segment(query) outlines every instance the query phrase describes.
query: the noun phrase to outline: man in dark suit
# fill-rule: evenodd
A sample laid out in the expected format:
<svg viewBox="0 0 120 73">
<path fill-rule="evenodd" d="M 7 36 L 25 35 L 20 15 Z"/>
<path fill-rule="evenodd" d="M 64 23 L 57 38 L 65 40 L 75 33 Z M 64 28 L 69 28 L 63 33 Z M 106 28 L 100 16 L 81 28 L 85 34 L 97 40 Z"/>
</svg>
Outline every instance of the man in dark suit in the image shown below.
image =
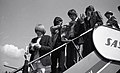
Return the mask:
<svg viewBox="0 0 120 73">
<path fill-rule="evenodd" d="M 65 64 L 65 46 L 62 47 L 51 54 L 51 58 L 52 62 L 51 69 L 52 72 L 50 73 L 56 73 L 56 72 L 60 73 L 64 73 L 63 72 L 65 69 L 64 62 Z M 62 35 L 62 25 L 63 21 L 62 18 L 58 17 L 55 17 L 54 22 L 53 20 L 54 26 L 51 26 L 50 29 L 52 37 L 53 49 L 54 49 L 60 46 L 65 42 L 61 41 L 64 39 Z M 57 67 L 57 63 L 58 65 L 58 70 Z"/>
<path fill-rule="evenodd" d="M 84 24 L 83 23 L 78 16 L 76 11 L 73 9 L 72 9 L 68 11 L 68 15 L 71 20 L 69 23 L 69 27 L 70 25 L 69 29 L 71 30 L 68 31 L 69 35 L 68 36 L 68 40 L 71 40 L 77 37 L 84 32 Z M 84 41 L 82 37 L 81 37 L 78 39 L 74 40 L 74 41 L 69 43 L 67 46 L 67 50 L 66 63 L 67 68 L 69 68 L 77 62 L 77 50 L 79 50 L 74 48 L 78 47 L 80 46 L 78 45 L 83 45 Z M 72 43 L 74 42 L 74 44 Z M 75 46 L 76 44 L 76 47 Z"/>
<path fill-rule="evenodd" d="M 37 37 L 33 38 L 29 46 L 29 51 L 31 55 L 30 61 L 31 61 L 47 53 L 52 50 L 52 44 L 50 36 L 46 35 L 44 35 L 46 31 L 45 30 L 43 25 L 42 24 L 38 24 L 37 26 L 36 24 L 35 31 L 36 35 L 37 33 Z M 45 57 L 36 62 L 33 63 L 34 68 L 37 69 L 38 72 L 44 70 L 46 66 L 52 65 L 51 64 L 51 60 L 50 55 L 49 55 Z"/>
<path fill-rule="evenodd" d="M 89 28 L 94 28 L 96 26 L 102 25 L 103 24 L 102 17 L 99 11 L 95 11 L 94 7 L 91 5 L 87 7 L 85 11 L 85 15 L 86 15 L 85 21 L 87 29 L 85 30 L 91 29 Z"/>
<path fill-rule="evenodd" d="M 112 11 L 108 11 L 104 14 L 107 19 L 108 19 L 106 23 L 106 26 L 117 29 L 120 29 L 118 25 L 118 23 L 115 17 L 114 16 Z"/>
<path fill-rule="evenodd" d="M 84 20 L 85 22 L 85 29 L 86 31 L 90 29 L 90 28 L 94 28 L 98 26 L 103 25 L 102 17 L 99 11 L 95 11 L 94 7 L 91 5 L 87 7 L 85 11 L 85 14 L 86 16 Z M 95 49 L 95 47 L 93 43 L 92 36 L 93 30 L 91 31 L 84 36 L 85 43 L 84 44 L 83 56 L 85 57 L 87 55 Z"/>
</svg>

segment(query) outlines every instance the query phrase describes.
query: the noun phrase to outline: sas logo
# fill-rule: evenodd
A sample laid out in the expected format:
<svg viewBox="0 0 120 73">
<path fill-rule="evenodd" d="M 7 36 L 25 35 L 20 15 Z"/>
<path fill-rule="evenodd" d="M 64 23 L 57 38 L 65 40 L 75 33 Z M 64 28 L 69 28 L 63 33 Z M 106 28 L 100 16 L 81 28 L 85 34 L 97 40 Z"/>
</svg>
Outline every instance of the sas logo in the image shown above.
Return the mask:
<svg viewBox="0 0 120 73">
<path fill-rule="evenodd" d="M 105 44 L 107 46 L 114 47 L 115 48 L 119 48 L 120 50 L 120 41 L 116 40 L 114 40 L 111 38 L 107 38 L 107 40 Z"/>
<path fill-rule="evenodd" d="M 101 26 L 97 27 L 95 30 L 94 28 L 93 35 L 93 41 L 95 46 L 97 50 L 104 58 L 112 60 L 120 61 L 120 55 L 119 57 L 120 53 L 120 31 L 107 27 L 103 26 Z"/>
</svg>

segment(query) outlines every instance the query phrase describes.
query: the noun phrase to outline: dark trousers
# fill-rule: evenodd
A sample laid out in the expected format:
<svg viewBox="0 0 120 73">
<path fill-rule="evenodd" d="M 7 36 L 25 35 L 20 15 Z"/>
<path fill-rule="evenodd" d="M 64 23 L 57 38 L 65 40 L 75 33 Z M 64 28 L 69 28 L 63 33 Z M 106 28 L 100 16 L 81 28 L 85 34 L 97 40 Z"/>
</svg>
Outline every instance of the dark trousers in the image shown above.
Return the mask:
<svg viewBox="0 0 120 73">
<path fill-rule="evenodd" d="M 51 71 L 52 73 L 57 73 L 58 72 L 58 73 L 63 73 L 63 71 L 65 70 L 64 62 L 65 63 L 65 47 L 60 48 L 59 50 L 57 50 L 51 54 L 52 65 L 51 65 Z M 57 63 L 58 63 L 58 69 L 57 69 Z M 57 71 L 58 70 L 58 71 Z"/>
<path fill-rule="evenodd" d="M 93 51 L 95 50 L 95 48 L 92 35 L 93 33 L 93 31 L 92 31 L 88 33 L 84 36 L 85 41 L 84 44 L 83 48 L 84 47 L 83 51 L 82 55 L 83 53 L 83 57 L 87 56 L 89 54 Z"/>
<path fill-rule="evenodd" d="M 28 73 L 28 60 L 25 60 L 23 68 L 22 73 Z"/>
<path fill-rule="evenodd" d="M 67 50 L 66 63 L 67 68 L 69 68 L 77 62 L 77 53 L 74 46 L 72 42 L 70 42 L 67 46 Z"/>
</svg>

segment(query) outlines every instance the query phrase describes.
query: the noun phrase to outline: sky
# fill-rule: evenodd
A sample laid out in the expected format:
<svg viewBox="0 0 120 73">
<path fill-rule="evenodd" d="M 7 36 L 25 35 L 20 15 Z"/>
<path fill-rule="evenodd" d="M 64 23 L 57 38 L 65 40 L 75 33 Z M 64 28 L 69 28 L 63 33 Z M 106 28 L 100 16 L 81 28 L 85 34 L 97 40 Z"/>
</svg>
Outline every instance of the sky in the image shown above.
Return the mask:
<svg viewBox="0 0 120 73">
<path fill-rule="evenodd" d="M 104 17 L 104 13 L 107 11 L 113 11 L 113 12 L 119 23 L 120 23 L 120 13 L 117 9 L 117 5 L 118 7 L 120 4 L 120 0 L 0 0 L 0 73 L 2 73 L 6 71 L 12 71 L 12 69 L 6 68 L 2 65 L 6 64 L 15 67 L 19 67 L 23 65 L 24 61 L 23 55 L 25 51 L 26 46 L 28 45 L 32 38 L 36 36 L 34 29 L 36 24 L 42 24 L 44 25 L 47 32 L 45 33 L 49 35 L 50 35 L 50 26 L 54 25 L 53 24 L 53 21 L 56 16 L 60 16 L 64 21 L 64 24 L 68 23 L 70 20 L 68 16 L 67 15 L 68 10 L 72 9 L 74 8 L 78 13 L 78 15 L 82 13 L 84 13 L 86 7 L 90 5 L 92 5 L 94 6 L 96 10 L 100 11 L 102 16 L 103 16 L 104 23 L 106 22 L 106 18 Z"/>
</svg>

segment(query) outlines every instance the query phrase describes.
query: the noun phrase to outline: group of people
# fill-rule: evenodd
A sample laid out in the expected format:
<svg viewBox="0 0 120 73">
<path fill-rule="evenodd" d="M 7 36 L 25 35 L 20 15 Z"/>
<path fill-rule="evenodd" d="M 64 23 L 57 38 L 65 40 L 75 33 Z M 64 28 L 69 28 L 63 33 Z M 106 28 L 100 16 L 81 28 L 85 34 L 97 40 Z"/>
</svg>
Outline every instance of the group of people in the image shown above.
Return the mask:
<svg viewBox="0 0 120 73">
<path fill-rule="evenodd" d="M 91 5 L 87 7 L 86 6 L 85 15 L 81 13 L 79 17 L 79 15 L 76 11 L 75 9 L 70 9 L 67 14 L 68 16 L 71 20 L 68 25 L 63 25 L 63 19 L 60 17 L 55 17 L 53 22 L 53 26 L 50 27 L 51 35 L 52 36 L 46 35 L 45 36 L 46 31 L 44 27 L 44 25 L 40 24 L 36 25 L 35 28 L 35 32 L 37 35 L 37 37 L 33 38 L 30 43 L 29 46 L 29 53 L 31 54 L 30 61 L 32 61 L 45 54 L 53 50 L 55 50 L 56 51 L 50 52 L 52 53 L 48 55 L 37 61 L 33 63 L 32 64 L 32 65 L 36 72 L 34 73 L 38 73 L 40 72 L 44 73 L 46 67 L 51 66 L 51 73 L 62 73 L 69 68 L 86 56 L 90 53 L 95 49 L 95 47 L 92 40 L 92 36 L 93 30 L 92 30 L 84 35 L 83 36 L 79 36 L 83 33 L 87 31 L 92 28 L 95 28 L 99 26 L 103 25 L 103 20 L 101 15 L 99 11 L 96 11 L 94 7 Z M 118 25 L 118 23 L 115 17 L 111 11 L 108 11 L 104 14 L 107 19 L 108 19 L 105 25 L 111 28 L 120 29 Z M 64 44 L 65 43 L 67 43 L 68 44 L 64 46 L 60 46 Z M 54 49 L 58 48 L 59 46 L 60 48 L 56 50 Z M 76 37 L 80 37 L 76 39 L 75 39 Z M 65 55 L 66 52 L 66 57 Z M 74 39 L 76 40 L 73 40 Z"/>
</svg>

